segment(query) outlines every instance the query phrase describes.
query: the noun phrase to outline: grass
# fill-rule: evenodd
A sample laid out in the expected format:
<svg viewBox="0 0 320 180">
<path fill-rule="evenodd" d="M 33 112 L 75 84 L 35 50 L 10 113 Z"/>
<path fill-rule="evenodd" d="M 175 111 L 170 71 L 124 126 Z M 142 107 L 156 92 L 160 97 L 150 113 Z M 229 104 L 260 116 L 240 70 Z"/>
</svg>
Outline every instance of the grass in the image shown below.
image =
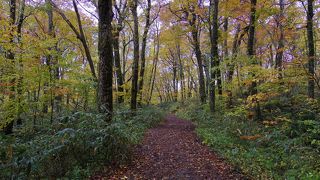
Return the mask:
<svg viewBox="0 0 320 180">
<path fill-rule="evenodd" d="M 181 118 L 191 120 L 197 125 L 196 132 L 203 142 L 217 152 L 235 166 L 241 169 L 242 172 L 253 179 L 309 179 L 311 180 L 320 179 L 320 158 L 319 147 L 311 145 L 310 137 L 315 138 L 306 130 L 298 136 L 291 137 L 290 133 L 293 127 L 293 121 L 285 121 L 275 125 L 265 125 L 261 122 L 251 121 L 246 119 L 246 111 L 244 107 L 240 106 L 227 110 L 220 106 L 218 112 L 220 113 L 211 114 L 207 105 L 201 105 L 194 101 L 180 104 L 176 114 Z M 250 140 L 245 138 L 241 139 L 241 137 L 254 137 Z M 177 104 L 171 107 L 176 108 Z"/>
<path fill-rule="evenodd" d="M 145 131 L 161 122 L 163 115 L 162 111 L 153 105 L 137 110 L 135 117 L 126 109 L 118 109 L 112 122 L 107 124 L 104 120 L 104 115 L 96 113 L 78 112 L 59 117 L 52 126 L 46 125 L 37 128 L 36 130 L 31 127 L 25 127 L 11 136 L 0 135 L 0 179 L 30 179 L 53 178 L 87 179 L 95 171 L 104 166 L 115 166 L 129 161 L 131 157 L 131 151 L 135 145 L 139 143 L 144 135 Z"/>
</svg>

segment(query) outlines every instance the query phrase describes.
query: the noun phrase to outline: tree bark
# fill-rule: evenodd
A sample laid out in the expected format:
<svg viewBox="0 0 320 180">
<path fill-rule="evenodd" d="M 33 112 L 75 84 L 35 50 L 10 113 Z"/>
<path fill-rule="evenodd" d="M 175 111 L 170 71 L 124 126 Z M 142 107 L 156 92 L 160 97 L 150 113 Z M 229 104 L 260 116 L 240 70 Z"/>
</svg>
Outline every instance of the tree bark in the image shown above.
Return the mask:
<svg viewBox="0 0 320 180">
<path fill-rule="evenodd" d="M 185 79 L 184 74 L 184 67 L 181 57 L 181 52 L 180 41 L 178 45 L 177 43 L 176 49 L 177 47 L 177 53 L 179 64 L 180 78 L 180 82 L 181 96 L 181 100 L 184 101 L 185 97 L 185 82 L 184 77 Z"/>
<path fill-rule="evenodd" d="M 280 12 L 280 14 L 278 16 L 277 21 L 280 32 L 280 36 L 278 44 L 278 47 L 276 53 L 276 60 L 275 65 L 277 71 L 278 69 L 278 78 L 281 79 L 282 79 L 282 63 L 283 59 L 284 45 L 284 32 L 283 28 L 284 14 L 284 0 L 279 0 Z"/>
<path fill-rule="evenodd" d="M 151 0 L 147 0 L 147 2 L 146 17 L 145 27 L 142 39 L 141 56 L 141 61 L 140 76 L 138 89 L 140 97 L 140 103 L 142 103 L 143 93 L 141 92 L 143 91 L 144 79 L 145 68 L 146 60 L 146 51 L 147 39 L 150 26 L 151 25 L 150 20 L 151 2 Z"/>
<path fill-rule="evenodd" d="M 308 84 L 308 94 L 309 98 L 313 98 L 315 97 L 314 94 L 315 83 L 314 79 L 315 71 L 315 48 L 314 41 L 313 22 L 314 11 L 313 8 L 313 0 L 308 0 L 307 15 L 307 28 L 308 46 L 308 70 L 309 74 L 308 79 L 309 77 Z"/>
<path fill-rule="evenodd" d="M 250 23 L 249 26 L 248 47 L 247 45 L 247 54 L 250 59 L 252 65 L 256 65 L 257 63 L 256 59 L 255 58 L 255 43 L 254 45 L 255 39 L 255 32 L 256 14 L 256 8 L 257 0 L 251 0 Z M 250 95 L 253 96 L 257 95 L 258 92 L 257 87 L 257 82 L 255 79 L 255 73 L 252 73 L 252 78 L 253 78 L 250 90 Z M 254 103 L 258 104 L 255 107 L 255 115 L 258 120 L 262 120 L 262 116 L 260 107 L 258 99 L 255 97 L 253 97 L 253 103 Z"/>
<path fill-rule="evenodd" d="M 249 33 L 248 37 L 247 54 L 248 56 L 252 62 L 253 65 L 257 64 L 255 57 L 254 43 L 255 41 L 255 31 L 256 13 L 256 6 L 257 0 L 251 0 L 251 7 L 250 16 Z M 253 80 L 252 82 L 250 95 L 256 95 L 257 93 L 257 84 L 256 80 Z M 256 74 L 252 73 L 253 78 L 256 76 L 254 75 Z"/>
<path fill-rule="evenodd" d="M 125 18 L 126 14 L 125 13 L 127 9 L 127 1 L 121 2 L 123 1 L 118 2 L 120 3 L 119 6 L 115 3 L 114 6 L 118 15 L 117 23 L 115 27 L 114 28 L 114 37 L 113 45 L 114 51 L 114 59 L 115 65 L 116 71 L 115 69 L 116 75 L 117 86 L 118 98 L 118 103 L 120 104 L 124 102 L 124 87 L 123 89 L 124 81 L 124 76 L 122 72 L 121 62 L 120 53 L 120 33 L 123 29 L 124 27 L 123 22 Z M 125 45 L 124 43 L 123 52 L 123 61 L 126 61 L 124 60 L 125 58 Z M 123 63 L 123 66 L 125 66 L 125 63 Z"/>
<path fill-rule="evenodd" d="M 225 35 L 224 40 L 223 46 L 224 48 L 224 58 L 228 58 L 229 54 L 228 43 L 228 31 L 229 23 L 229 19 L 230 18 L 226 17 L 224 19 L 224 25 L 223 27 Z"/>
<path fill-rule="evenodd" d="M 213 17 L 212 21 L 211 38 L 211 72 L 210 91 L 210 108 L 211 112 L 215 112 L 215 76 L 216 76 L 218 72 L 216 69 L 218 65 L 218 57 L 219 59 L 218 50 L 218 14 L 219 0 L 211 0 L 210 3 L 210 10 L 212 11 Z"/>
<path fill-rule="evenodd" d="M 120 59 L 120 52 L 119 41 L 120 31 L 118 30 L 116 30 L 116 32 L 114 36 L 113 46 L 114 52 L 114 61 L 115 63 L 117 84 L 118 84 L 117 89 L 118 93 L 121 93 L 118 96 L 118 103 L 120 103 L 120 104 L 124 102 L 124 97 L 123 93 L 124 93 L 123 85 L 124 80 L 122 74 Z"/>
<path fill-rule="evenodd" d="M 112 34 L 112 28 L 111 23 L 113 18 L 112 7 L 112 0 L 99 0 L 98 3 L 99 25 L 99 41 L 98 45 L 99 57 L 99 94 L 98 92 L 99 98 L 99 106 L 100 112 L 106 113 L 106 121 L 112 121 L 113 103 L 113 91 L 112 87 L 113 77 L 113 54 L 112 39 L 113 41 Z"/>
<path fill-rule="evenodd" d="M 14 33 L 15 29 L 16 13 L 16 0 L 10 0 L 10 5 L 9 3 L 10 9 L 10 11 L 9 22 L 11 30 L 10 35 L 10 43 L 14 43 Z M 4 125 L 3 130 L 6 135 L 11 134 L 13 133 L 14 117 L 15 112 L 9 112 L 7 116 L 6 117 L 6 124 Z M 10 93 L 9 98 L 10 101 L 14 101 L 15 97 L 15 86 L 14 86 L 16 79 L 14 78 L 10 80 L 10 84 L 12 84 L 10 88 L 11 95 Z M 15 54 L 14 54 L 12 49 L 9 49 L 6 53 L 6 58 L 10 60 L 12 62 L 10 63 L 15 63 Z M 11 105 L 10 109 L 15 109 L 14 105 Z"/>
<path fill-rule="evenodd" d="M 139 26 L 137 10 L 138 2 L 137 0 L 133 0 L 133 1 L 130 8 L 133 16 L 134 22 L 133 43 L 134 41 L 134 56 L 132 70 L 132 78 L 131 97 L 131 110 L 136 110 L 137 108 L 137 103 L 138 85 L 139 67 Z"/>
<path fill-rule="evenodd" d="M 23 86 L 22 88 L 23 82 L 23 69 L 22 56 L 20 53 L 19 60 L 19 76 L 17 82 L 17 100 L 18 104 L 17 111 L 17 125 L 22 125 L 22 119 L 21 115 L 23 112 L 23 108 L 21 103 L 23 95 Z M 20 7 L 19 14 L 17 22 L 17 34 L 19 46 L 19 47 L 21 50 L 23 45 L 21 41 L 22 39 L 22 28 L 25 17 L 24 15 L 25 9 L 25 0 L 22 0 L 20 3 Z"/>
<path fill-rule="evenodd" d="M 238 55 L 239 47 L 241 42 L 241 38 L 239 42 L 239 35 L 241 30 L 241 26 L 239 23 L 236 28 L 236 32 L 234 37 L 232 49 L 232 56 L 230 64 L 229 64 L 227 76 L 229 84 L 231 82 L 233 77 L 235 65 L 235 62 L 234 62 Z"/>
<path fill-rule="evenodd" d="M 77 5 L 75 1 L 76 0 L 73 0 L 73 5 L 76 13 L 77 19 L 79 30 L 80 36 L 80 40 L 82 43 L 85 51 L 86 57 L 90 67 L 92 74 L 96 81 L 96 76 L 94 64 L 90 51 L 83 29 L 81 20 Z"/>
<path fill-rule="evenodd" d="M 173 52 L 172 56 L 173 64 L 173 68 L 172 66 L 173 70 L 173 101 L 177 102 L 178 91 L 178 87 L 177 85 L 178 81 L 177 76 L 178 67 L 177 60 L 177 54 L 176 56 Z"/>
<path fill-rule="evenodd" d="M 198 28 L 196 24 L 197 14 L 196 16 L 195 12 L 192 12 L 192 19 L 190 22 L 191 27 L 192 29 L 192 33 L 191 31 L 192 36 L 193 44 L 195 52 L 198 65 L 199 81 L 199 90 L 200 100 L 202 104 L 206 103 L 205 83 L 204 77 L 203 62 L 202 57 L 202 53 L 200 47 L 200 42 L 198 36 Z"/>
<path fill-rule="evenodd" d="M 157 25 L 155 41 L 154 43 L 156 43 L 155 50 L 156 48 L 155 53 L 155 55 L 153 63 L 153 67 L 151 75 L 151 80 L 150 78 L 151 84 L 150 89 L 150 93 L 148 101 L 148 104 L 150 104 L 152 97 L 154 89 L 155 79 L 156 79 L 157 65 L 159 57 L 160 47 L 160 40 L 159 36 L 160 36 L 158 25 Z M 160 94 L 159 93 L 160 99 L 162 102 L 162 98 Z"/>
</svg>

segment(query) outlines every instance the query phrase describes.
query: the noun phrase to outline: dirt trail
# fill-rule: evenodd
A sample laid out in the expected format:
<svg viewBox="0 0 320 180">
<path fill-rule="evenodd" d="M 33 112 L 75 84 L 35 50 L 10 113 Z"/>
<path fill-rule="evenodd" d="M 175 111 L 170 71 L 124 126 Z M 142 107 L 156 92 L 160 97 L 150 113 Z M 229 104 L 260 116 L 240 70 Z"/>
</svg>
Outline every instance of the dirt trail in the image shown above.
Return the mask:
<svg viewBox="0 0 320 180">
<path fill-rule="evenodd" d="M 206 146 L 201 144 L 201 143 L 194 132 L 194 126 L 191 122 L 178 119 L 173 115 L 169 115 L 162 124 L 155 128 L 151 129 L 147 132 L 141 145 L 137 147 L 134 153 L 134 160 L 129 166 L 116 170 L 111 176 L 100 179 L 188 179 L 192 180 L 201 179 L 247 179 L 239 173 L 233 170 L 233 168 L 222 159 L 214 153 Z"/>
</svg>

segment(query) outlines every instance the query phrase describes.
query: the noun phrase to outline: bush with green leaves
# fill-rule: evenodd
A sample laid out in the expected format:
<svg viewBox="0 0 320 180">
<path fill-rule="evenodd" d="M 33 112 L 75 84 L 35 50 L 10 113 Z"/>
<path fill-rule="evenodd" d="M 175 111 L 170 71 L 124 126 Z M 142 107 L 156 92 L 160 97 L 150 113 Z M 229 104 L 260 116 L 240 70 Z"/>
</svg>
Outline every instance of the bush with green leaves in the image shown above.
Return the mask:
<svg viewBox="0 0 320 180">
<path fill-rule="evenodd" d="M 213 114 L 209 112 L 208 105 L 201 105 L 195 101 L 191 101 L 181 106 L 177 114 L 179 117 L 191 120 L 197 125 L 196 132 L 204 144 L 206 144 L 226 159 L 232 164 L 253 179 L 320 179 L 320 152 L 319 145 L 320 125 L 318 120 L 304 120 L 299 121 L 291 119 L 281 122 L 277 125 L 271 126 L 266 125 L 261 122 L 248 120 L 246 117 L 246 111 L 241 105 L 237 106 L 232 109 L 226 109 L 218 104 L 217 113 Z M 295 136 L 291 136 L 287 133 L 294 128 L 298 129 L 300 134 Z M 259 137 L 255 139 L 246 139 L 246 137 Z M 293 127 L 292 124 L 297 121 L 297 127 Z M 284 115 L 286 112 L 282 112 Z"/>
<path fill-rule="evenodd" d="M 147 129 L 159 123 L 162 118 L 162 113 L 157 107 L 148 107 L 137 111 L 135 117 L 127 111 L 122 110 L 117 112 L 112 122 L 110 123 L 105 122 L 102 114 L 78 112 L 68 116 L 60 117 L 57 121 L 51 128 L 39 127 L 37 131 L 30 131 L 30 129 L 21 130 L 12 136 L 0 136 L 0 179 L 26 179 L 49 178 L 59 178 L 63 177 L 76 178 L 86 178 L 90 176 L 93 171 L 104 166 L 115 166 L 130 160 L 132 149 L 141 139 Z"/>
</svg>

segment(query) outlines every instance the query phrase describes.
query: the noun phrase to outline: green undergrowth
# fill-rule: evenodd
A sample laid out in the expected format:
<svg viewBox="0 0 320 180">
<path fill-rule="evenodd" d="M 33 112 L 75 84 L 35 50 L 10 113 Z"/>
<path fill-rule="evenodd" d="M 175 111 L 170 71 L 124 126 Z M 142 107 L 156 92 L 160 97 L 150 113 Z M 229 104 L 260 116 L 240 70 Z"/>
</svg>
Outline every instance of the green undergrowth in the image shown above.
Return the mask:
<svg viewBox="0 0 320 180">
<path fill-rule="evenodd" d="M 206 144 L 236 167 L 241 169 L 242 172 L 253 179 L 320 179 L 320 147 L 313 143 L 320 139 L 320 128 L 318 120 L 311 120 L 299 121 L 295 119 L 287 119 L 284 121 L 280 121 L 275 125 L 266 125 L 261 122 L 247 120 L 246 116 L 247 112 L 243 106 L 238 106 L 227 110 L 221 105 L 217 108 L 217 113 L 213 114 L 210 113 L 208 105 L 201 105 L 195 101 L 190 101 L 180 104 L 175 103 L 167 108 L 175 111 L 178 117 L 191 120 L 197 125 L 196 131 L 204 144 Z M 292 131 L 299 132 L 299 135 L 292 136 Z"/>
<path fill-rule="evenodd" d="M 118 109 L 112 123 L 105 123 L 103 114 L 83 112 L 77 112 L 72 114 L 59 117 L 55 122 L 53 126 L 40 126 L 36 128 L 26 128 L 22 129 L 11 136 L 0 135 L 0 179 L 33 179 L 50 178 L 54 179 L 58 178 L 67 177 L 73 179 L 86 179 L 95 171 L 104 166 L 115 166 L 129 161 L 133 147 L 140 142 L 146 130 L 156 125 L 161 121 L 163 116 L 162 112 L 158 107 L 150 106 L 137 111 L 134 117 L 129 110 L 123 109 Z"/>
</svg>

